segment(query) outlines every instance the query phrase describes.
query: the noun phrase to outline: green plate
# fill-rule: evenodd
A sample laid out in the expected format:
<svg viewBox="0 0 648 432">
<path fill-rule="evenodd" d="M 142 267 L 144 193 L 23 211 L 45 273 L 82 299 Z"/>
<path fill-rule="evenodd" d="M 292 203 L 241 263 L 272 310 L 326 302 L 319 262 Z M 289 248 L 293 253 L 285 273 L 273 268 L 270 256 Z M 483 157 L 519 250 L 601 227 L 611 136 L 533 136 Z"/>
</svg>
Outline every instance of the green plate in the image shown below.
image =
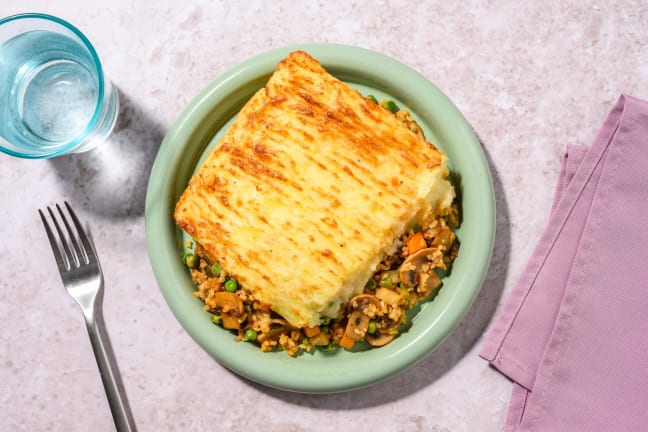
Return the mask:
<svg viewBox="0 0 648 432">
<path fill-rule="evenodd" d="M 181 114 L 164 139 L 153 167 L 147 191 L 145 216 L 148 251 L 159 286 L 169 306 L 181 324 L 197 343 L 228 369 L 259 383 L 291 391 L 318 393 L 344 391 L 374 384 L 405 370 L 432 352 L 461 321 L 481 287 L 489 265 L 494 239 L 495 210 L 493 189 L 488 166 L 480 145 L 471 128 L 451 101 L 435 86 L 414 70 L 386 56 L 357 47 L 323 44 L 310 44 L 280 48 L 251 58 L 217 78 L 196 96 Z M 235 341 L 232 333 L 213 325 L 201 302 L 193 296 L 194 287 L 180 258 L 183 251 L 183 233 L 176 228 L 172 216 L 175 204 L 201 160 L 224 132 L 240 108 L 259 88 L 263 87 L 281 59 L 298 48 L 312 54 L 332 74 L 367 94 L 395 100 L 401 107 L 409 110 L 422 127 L 428 139 L 448 155 L 453 176 L 460 181 L 459 193 L 463 215 L 462 225 L 456 233 L 461 243 L 460 254 L 437 297 L 421 306 L 411 322 L 411 327 L 387 346 L 367 350 L 305 353 L 294 358 L 283 352 L 263 353 L 254 345 Z"/>
</svg>

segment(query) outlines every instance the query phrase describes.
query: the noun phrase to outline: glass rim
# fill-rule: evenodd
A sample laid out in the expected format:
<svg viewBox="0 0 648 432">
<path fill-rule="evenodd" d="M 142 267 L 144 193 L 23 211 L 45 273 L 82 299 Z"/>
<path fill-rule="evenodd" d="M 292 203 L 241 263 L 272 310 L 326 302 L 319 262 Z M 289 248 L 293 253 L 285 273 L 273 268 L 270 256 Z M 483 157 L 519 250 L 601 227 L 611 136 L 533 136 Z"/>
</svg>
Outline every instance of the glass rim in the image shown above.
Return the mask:
<svg viewBox="0 0 648 432">
<path fill-rule="evenodd" d="M 105 79 L 102 65 L 98 55 L 94 47 L 88 38 L 76 27 L 64 19 L 48 14 L 30 12 L 17 14 L 0 19 L 0 26 L 15 21 L 32 19 L 33 20 L 40 20 L 53 23 L 61 26 L 72 32 L 77 37 L 78 37 L 90 54 L 97 74 L 98 90 L 96 105 L 93 114 L 85 128 L 78 137 L 67 143 L 65 145 L 57 146 L 51 151 L 40 154 L 33 154 L 25 153 L 6 148 L 2 143 L 5 139 L 0 136 L 0 151 L 13 156 L 30 159 L 36 159 L 47 158 L 61 155 L 78 146 L 88 137 L 100 118 L 104 109 L 105 89 Z"/>
</svg>

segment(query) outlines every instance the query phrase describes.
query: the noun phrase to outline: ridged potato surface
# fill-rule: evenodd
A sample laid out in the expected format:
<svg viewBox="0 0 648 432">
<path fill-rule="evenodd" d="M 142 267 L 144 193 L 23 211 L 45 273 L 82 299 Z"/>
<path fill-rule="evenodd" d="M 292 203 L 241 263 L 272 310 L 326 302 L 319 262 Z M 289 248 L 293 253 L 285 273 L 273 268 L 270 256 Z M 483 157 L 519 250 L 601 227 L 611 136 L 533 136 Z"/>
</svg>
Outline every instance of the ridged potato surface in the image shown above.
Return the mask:
<svg viewBox="0 0 648 432">
<path fill-rule="evenodd" d="M 296 327 L 317 325 L 321 316 L 335 316 L 341 305 L 360 292 L 382 258 L 394 250 L 395 242 L 412 221 L 441 206 L 449 206 L 455 194 L 446 177 L 448 173 L 444 155 L 431 144 L 416 136 L 391 113 L 325 71 L 317 61 L 305 52 L 295 51 L 281 61 L 265 87 L 261 89 L 246 103 L 225 135 L 193 177 L 177 203 L 174 216 L 179 227 L 200 243 L 211 259 L 218 263 L 243 286 Z"/>
</svg>

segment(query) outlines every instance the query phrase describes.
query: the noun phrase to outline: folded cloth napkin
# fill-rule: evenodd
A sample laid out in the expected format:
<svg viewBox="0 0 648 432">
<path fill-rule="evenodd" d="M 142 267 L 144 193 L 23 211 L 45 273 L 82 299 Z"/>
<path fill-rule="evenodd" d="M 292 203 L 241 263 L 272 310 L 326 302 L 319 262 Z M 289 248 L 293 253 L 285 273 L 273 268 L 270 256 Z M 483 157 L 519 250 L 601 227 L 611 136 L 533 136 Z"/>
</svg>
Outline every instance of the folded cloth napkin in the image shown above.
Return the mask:
<svg viewBox="0 0 648 432">
<path fill-rule="evenodd" d="M 569 146 L 562 165 L 549 221 L 522 274 L 503 305 L 488 334 L 480 355 L 514 382 L 505 431 L 648 431 L 648 103 L 629 96 L 621 96 L 604 123 L 591 147 Z"/>
</svg>

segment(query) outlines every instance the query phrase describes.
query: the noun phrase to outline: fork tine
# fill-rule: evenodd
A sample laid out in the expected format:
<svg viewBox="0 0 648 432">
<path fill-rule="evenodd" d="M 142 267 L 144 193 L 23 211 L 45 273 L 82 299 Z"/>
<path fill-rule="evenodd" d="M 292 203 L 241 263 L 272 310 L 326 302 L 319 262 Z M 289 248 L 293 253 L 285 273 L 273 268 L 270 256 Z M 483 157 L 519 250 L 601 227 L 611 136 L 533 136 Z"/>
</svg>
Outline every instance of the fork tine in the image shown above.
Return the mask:
<svg viewBox="0 0 648 432">
<path fill-rule="evenodd" d="M 66 200 L 64 203 L 70 215 L 78 233 L 81 242 L 89 263 L 94 262 L 98 262 L 95 251 L 94 246 L 92 242 L 87 236 L 80 222 L 72 208 Z"/>
<path fill-rule="evenodd" d="M 56 261 L 57 265 L 59 269 L 65 269 L 69 271 L 70 267 L 66 257 L 61 253 L 60 246 L 57 241 L 55 236 L 50 227 L 47 221 L 45 214 L 39 209 L 39 213 L 42 221 Z"/>
<path fill-rule="evenodd" d="M 80 264 L 83 260 L 83 263 L 88 264 L 88 255 L 80 246 L 76 236 L 73 231 L 67 219 L 60 206 L 56 203 L 56 207 L 59 213 L 67 231 L 70 239 L 75 251 L 77 257 Z"/>
<path fill-rule="evenodd" d="M 79 262 L 76 256 L 71 249 L 54 213 L 48 205 L 47 209 L 50 215 L 55 227 L 58 234 L 59 240 L 63 248 L 63 251 L 69 265 L 69 268 L 78 266 Z"/>
</svg>

